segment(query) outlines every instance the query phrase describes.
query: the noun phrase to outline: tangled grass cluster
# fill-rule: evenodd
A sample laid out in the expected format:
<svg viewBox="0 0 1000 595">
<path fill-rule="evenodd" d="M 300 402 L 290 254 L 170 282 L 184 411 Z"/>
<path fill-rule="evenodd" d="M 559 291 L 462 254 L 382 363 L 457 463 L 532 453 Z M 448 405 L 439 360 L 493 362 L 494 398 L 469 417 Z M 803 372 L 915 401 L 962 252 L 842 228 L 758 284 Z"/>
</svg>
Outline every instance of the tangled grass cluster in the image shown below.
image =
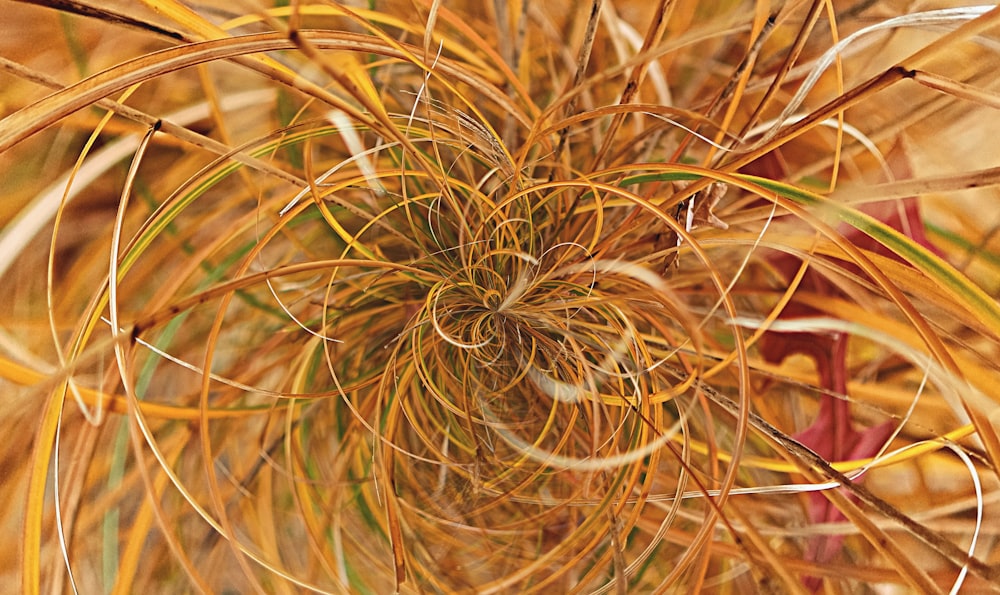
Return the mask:
<svg viewBox="0 0 1000 595">
<path fill-rule="evenodd" d="M 30 56 L 16 38 L 0 48 L 3 81 L 0 164 L 5 173 L 0 260 L 4 297 L 0 359 L 4 404 L 4 526 L 19 537 L 0 546 L 4 589 L 63 592 L 547 592 L 985 592 L 997 589 L 997 363 L 997 216 L 985 207 L 1000 181 L 994 150 L 999 9 L 902 2 L 508 2 L 234 3 L 202 4 L 147 0 L 140 6 L 58 1 L 12 10 L 10 23 L 66 40 L 66 54 Z"/>
</svg>

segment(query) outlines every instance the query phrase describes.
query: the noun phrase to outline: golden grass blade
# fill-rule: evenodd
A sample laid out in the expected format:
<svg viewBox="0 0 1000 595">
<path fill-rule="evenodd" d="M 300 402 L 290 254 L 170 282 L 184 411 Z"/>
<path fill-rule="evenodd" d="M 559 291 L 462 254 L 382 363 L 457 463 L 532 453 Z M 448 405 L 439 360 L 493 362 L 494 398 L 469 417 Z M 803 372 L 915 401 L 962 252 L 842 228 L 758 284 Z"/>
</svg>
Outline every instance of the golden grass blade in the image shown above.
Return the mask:
<svg viewBox="0 0 1000 595">
<path fill-rule="evenodd" d="M 1000 98 L 994 93 L 990 93 L 967 84 L 936 74 L 920 70 L 916 70 L 913 77 L 914 81 L 933 89 L 995 109 L 1000 109 Z"/>
<path fill-rule="evenodd" d="M 759 178 L 745 177 L 762 186 L 773 189 L 783 195 L 833 216 L 863 232 L 892 250 L 937 283 L 939 287 L 968 308 L 971 314 L 983 321 L 996 337 L 1000 337 L 1000 306 L 981 289 L 929 251 L 906 236 L 869 216 L 833 202 L 813 193 L 781 183 Z"/>
<path fill-rule="evenodd" d="M 27 595 L 34 595 L 40 593 L 41 577 L 42 525 L 44 516 L 45 492 L 55 439 L 63 409 L 66 387 L 65 382 L 47 398 L 43 409 L 42 422 L 35 433 L 35 442 L 31 452 L 32 468 L 27 496 L 27 507 L 23 527 L 21 549 L 21 590 Z"/>
</svg>

